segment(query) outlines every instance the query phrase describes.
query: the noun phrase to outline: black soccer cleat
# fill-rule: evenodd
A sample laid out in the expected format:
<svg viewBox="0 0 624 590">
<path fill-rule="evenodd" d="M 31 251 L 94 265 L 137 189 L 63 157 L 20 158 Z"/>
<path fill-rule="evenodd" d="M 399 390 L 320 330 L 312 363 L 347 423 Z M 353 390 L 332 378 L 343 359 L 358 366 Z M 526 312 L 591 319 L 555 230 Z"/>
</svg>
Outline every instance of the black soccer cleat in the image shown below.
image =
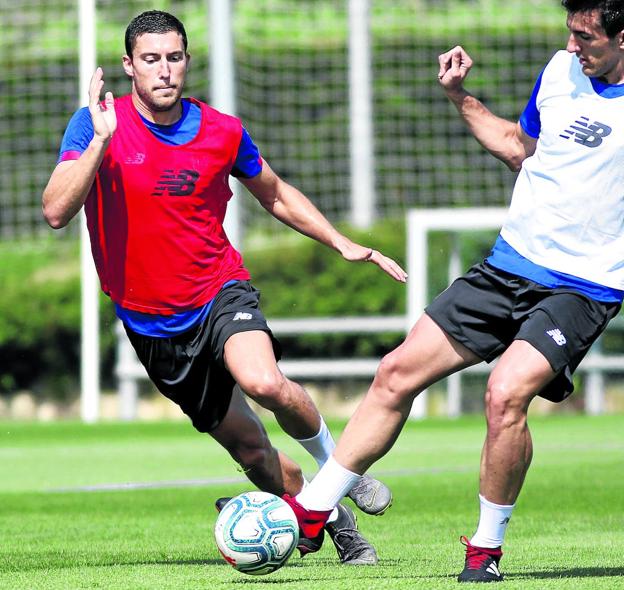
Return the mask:
<svg viewBox="0 0 624 590">
<path fill-rule="evenodd" d="M 357 528 L 357 523 L 356 518 L 352 510 L 346 506 L 339 504 L 337 505 L 338 517 L 334 522 L 329 522 L 325 525 L 325 529 L 332 540 L 334 544 L 341 562 L 346 565 L 376 565 L 378 562 L 378 557 L 374 548 L 361 534 Z"/>
<path fill-rule="evenodd" d="M 215 503 L 216 510 L 220 513 L 225 506 L 232 498 L 230 497 L 221 497 L 216 500 Z"/>
<path fill-rule="evenodd" d="M 498 582 L 503 581 L 503 576 L 499 570 L 498 565 L 503 554 L 501 548 L 485 548 L 477 547 L 471 544 L 467 537 L 463 536 L 459 538 L 466 548 L 465 567 L 458 577 L 458 582 L 475 582 L 479 583 Z"/>
</svg>

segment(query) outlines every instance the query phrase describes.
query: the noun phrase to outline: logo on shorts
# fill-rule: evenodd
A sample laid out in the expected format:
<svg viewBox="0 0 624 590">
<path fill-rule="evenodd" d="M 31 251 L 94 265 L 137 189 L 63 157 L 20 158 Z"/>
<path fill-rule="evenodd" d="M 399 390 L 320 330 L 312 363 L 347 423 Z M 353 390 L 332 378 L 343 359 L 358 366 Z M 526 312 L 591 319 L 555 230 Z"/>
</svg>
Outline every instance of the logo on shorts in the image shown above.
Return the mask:
<svg viewBox="0 0 624 590">
<path fill-rule="evenodd" d="M 567 341 L 565 337 L 562 333 L 560 329 L 553 329 L 546 332 L 546 334 L 550 336 L 555 342 L 558 346 L 563 346 Z"/>
<path fill-rule="evenodd" d="M 232 321 L 244 320 L 248 320 L 252 319 L 252 314 L 247 312 L 237 312 L 234 317 Z"/>
<path fill-rule="evenodd" d="M 573 136 L 575 142 L 590 148 L 598 147 L 602 142 L 603 138 L 611 134 L 612 128 L 604 124 L 597 121 L 590 124 L 588 117 L 582 116 L 559 135 L 565 139 L 569 139 Z"/>
</svg>

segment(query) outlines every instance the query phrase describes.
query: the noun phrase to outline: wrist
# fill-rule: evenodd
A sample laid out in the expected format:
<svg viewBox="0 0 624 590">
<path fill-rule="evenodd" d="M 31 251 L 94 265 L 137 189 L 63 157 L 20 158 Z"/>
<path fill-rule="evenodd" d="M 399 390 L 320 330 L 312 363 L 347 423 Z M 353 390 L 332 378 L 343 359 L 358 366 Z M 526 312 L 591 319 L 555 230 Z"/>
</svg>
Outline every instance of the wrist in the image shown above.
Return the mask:
<svg viewBox="0 0 624 590">
<path fill-rule="evenodd" d="M 112 135 L 107 137 L 103 137 L 96 134 L 92 139 L 90 143 L 91 146 L 98 150 L 106 149 L 108 146 L 112 138 Z"/>
<path fill-rule="evenodd" d="M 448 99 L 455 105 L 459 106 L 471 95 L 462 87 L 450 89 L 445 88 L 445 92 Z"/>
</svg>

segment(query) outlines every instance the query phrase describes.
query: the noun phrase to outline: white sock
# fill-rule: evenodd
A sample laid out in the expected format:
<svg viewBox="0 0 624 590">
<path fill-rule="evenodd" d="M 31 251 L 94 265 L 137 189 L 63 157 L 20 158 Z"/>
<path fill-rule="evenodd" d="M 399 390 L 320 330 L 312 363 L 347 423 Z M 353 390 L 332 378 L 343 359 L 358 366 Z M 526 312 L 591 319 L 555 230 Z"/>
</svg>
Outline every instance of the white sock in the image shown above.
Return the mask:
<svg viewBox="0 0 624 590">
<path fill-rule="evenodd" d="M 327 520 L 328 524 L 330 522 L 334 522 L 338 517 L 338 509 L 334 508 L 329 517 Z M 301 491 L 303 491 L 309 484 L 308 480 L 304 477 L 303 480 L 303 486 Z"/>
<path fill-rule="evenodd" d="M 296 500 L 304 507 L 310 510 L 328 510 L 334 508 L 338 503 L 351 489 L 360 480 L 360 475 L 352 472 L 342 467 L 331 455 L 314 478 L 296 497 Z"/>
<path fill-rule="evenodd" d="M 480 505 L 480 516 L 477 531 L 470 541 L 472 545 L 485 548 L 497 548 L 502 546 L 506 529 L 512 514 L 515 504 L 511 505 L 499 505 L 489 501 L 481 495 L 479 495 Z"/>
<path fill-rule="evenodd" d="M 331 455 L 336 445 L 332 436 L 327 426 L 322 417 L 320 419 L 320 428 L 318 433 L 313 437 L 305 439 L 296 439 L 315 460 L 320 467 L 326 462 Z"/>
</svg>

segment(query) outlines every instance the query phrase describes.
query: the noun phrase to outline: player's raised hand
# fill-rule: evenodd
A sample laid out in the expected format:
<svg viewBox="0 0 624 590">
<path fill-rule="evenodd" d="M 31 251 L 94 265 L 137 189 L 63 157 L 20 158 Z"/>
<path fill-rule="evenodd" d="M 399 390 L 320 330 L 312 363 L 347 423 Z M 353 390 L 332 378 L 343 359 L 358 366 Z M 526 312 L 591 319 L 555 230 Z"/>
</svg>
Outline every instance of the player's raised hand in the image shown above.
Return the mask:
<svg viewBox="0 0 624 590">
<path fill-rule="evenodd" d="M 354 262 L 372 262 L 378 266 L 391 277 L 400 282 L 406 282 L 408 275 L 399 264 L 392 259 L 384 255 L 380 252 L 371 248 L 362 246 L 351 242 L 347 247 L 342 250 L 342 255 L 346 260 Z"/>
<path fill-rule="evenodd" d="M 100 95 L 104 85 L 103 74 L 102 68 L 98 66 L 91 79 L 89 89 L 89 107 L 94 129 L 94 136 L 99 138 L 105 141 L 109 141 L 115 131 L 117 126 L 117 122 L 114 104 L 114 100 L 112 92 L 106 92 L 103 104 L 100 100 Z"/>
<path fill-rule="evenodd" d="M 473 64 L 472 60 L 465 50 L 461 46 L 457 46 L 447 52 L 438 56 L 439 66 L 438 80 L 447 92 L 452 92 L 461 88 L 466 77 Z"/>
</svg>

